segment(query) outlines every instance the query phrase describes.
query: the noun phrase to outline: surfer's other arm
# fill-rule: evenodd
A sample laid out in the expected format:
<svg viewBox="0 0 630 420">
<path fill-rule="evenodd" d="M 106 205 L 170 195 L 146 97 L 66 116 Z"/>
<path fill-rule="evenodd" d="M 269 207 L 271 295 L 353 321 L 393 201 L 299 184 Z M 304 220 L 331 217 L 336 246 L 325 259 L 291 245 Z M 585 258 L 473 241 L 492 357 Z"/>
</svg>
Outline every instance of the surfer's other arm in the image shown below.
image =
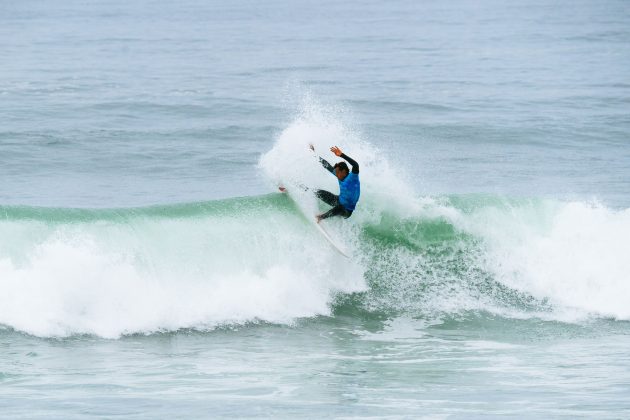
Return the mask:
<svg viewBox="0 0 630 420">
<path fill-rule="evenodd" d="M 325 169 L 331 173 L 331 174 L 335 175 L 335 171 L 333 166 L 327 161 L 321 157 L 317 156 L 319 161 Z M 314 146 L 311 144 L 309 144 L 309 148 L 314 152 Z"/>
<path fill-rule="evenodd" d="M 348 156 L 343 153 L 337 146 L 333 146 L 330 150 L 337 156 L 342 158 L 348 162 L 352 167 L 352 171 L 350 172 L 357 174 L 359 173 L 359 164 L 354 160 Z"/>
</svg>

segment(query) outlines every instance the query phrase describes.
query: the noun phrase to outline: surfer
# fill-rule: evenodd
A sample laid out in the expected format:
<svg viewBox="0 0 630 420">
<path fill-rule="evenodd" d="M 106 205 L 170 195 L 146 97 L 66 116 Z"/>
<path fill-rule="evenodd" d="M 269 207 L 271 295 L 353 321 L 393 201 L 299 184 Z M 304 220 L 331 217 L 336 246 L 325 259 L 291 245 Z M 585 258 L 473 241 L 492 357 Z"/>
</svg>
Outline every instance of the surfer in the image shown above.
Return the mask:
<svg viewBox="0 0 630 420">
<path fill-rule="evenodd" d="M 323 167 L 334 175 L 335 175 L 339 183 L 340 193 L 336 195 L 328 191 L 322 190 L 316 190 L 314 195 L 333 208 L 324 213 L 316 216 L 318 224 L 323 219 L 335 216 L 341 216 L 348 219 L 352 214 L 359 199 L 360 193 L 359 168 L 359 164 L 351 158 L 346 155 L 335 145 L 329 150 L 337 156 L 342 158 L 351 164 L 352 170 L 350 171 L 346 162 L 338 162 L 333 166 L 323 158 L 319 157 L 318 158 Z M 314 146 L 310 143 L 309 147 L 314 152 Z"/>
</svg>

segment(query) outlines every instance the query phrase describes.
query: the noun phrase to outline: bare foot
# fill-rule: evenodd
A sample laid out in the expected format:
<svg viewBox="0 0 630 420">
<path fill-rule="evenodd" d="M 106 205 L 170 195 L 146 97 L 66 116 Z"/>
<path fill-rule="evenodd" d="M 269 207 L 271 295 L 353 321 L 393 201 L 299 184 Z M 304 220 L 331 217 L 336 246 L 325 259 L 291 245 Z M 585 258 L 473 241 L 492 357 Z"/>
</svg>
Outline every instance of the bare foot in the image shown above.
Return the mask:
<svg viewBox="0 0 630 420">
<path fill-rule="evenodd" d="M 321 215 L 317 215 L 316 218 L 316 223 L 317 223 L 319 224 L 321 220 L 322 220 Z"/>
</svg>

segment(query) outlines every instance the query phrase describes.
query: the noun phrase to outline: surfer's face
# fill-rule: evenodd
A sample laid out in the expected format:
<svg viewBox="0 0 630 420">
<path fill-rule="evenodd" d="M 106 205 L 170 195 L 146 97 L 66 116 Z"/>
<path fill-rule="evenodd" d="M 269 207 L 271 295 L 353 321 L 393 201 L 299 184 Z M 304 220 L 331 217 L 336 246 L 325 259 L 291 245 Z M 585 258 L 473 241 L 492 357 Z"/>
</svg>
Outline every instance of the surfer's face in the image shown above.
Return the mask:
<svg viewBox="0 0 630 420">
<path fill-rule="evenodd" d="M 348 171 L 340 168 L 336 166 L 335 170 L 335 174 L 340 181 L 344 180 L 347 175 L 348 175 Z"/>
</svg>

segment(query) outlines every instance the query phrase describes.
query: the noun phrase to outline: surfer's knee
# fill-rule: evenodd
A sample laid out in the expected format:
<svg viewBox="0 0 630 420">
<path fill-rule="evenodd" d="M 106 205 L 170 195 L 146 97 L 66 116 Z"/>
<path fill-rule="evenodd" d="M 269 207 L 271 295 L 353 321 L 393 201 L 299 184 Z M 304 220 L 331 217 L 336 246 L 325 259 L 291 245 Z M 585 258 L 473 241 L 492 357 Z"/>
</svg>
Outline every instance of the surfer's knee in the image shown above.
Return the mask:
<svg viewBox="0 0 630 420">
<path fill-rule="evenodd" d="M 322 190 L 317 190 L 315 193 L 316 197 L 318 198 L 327 204 L 331 205 L 332 206 L 336 206 L 338 203 L 338 196 L 337 196 L 332 193 L 328 191 Z"/>
</svg>

